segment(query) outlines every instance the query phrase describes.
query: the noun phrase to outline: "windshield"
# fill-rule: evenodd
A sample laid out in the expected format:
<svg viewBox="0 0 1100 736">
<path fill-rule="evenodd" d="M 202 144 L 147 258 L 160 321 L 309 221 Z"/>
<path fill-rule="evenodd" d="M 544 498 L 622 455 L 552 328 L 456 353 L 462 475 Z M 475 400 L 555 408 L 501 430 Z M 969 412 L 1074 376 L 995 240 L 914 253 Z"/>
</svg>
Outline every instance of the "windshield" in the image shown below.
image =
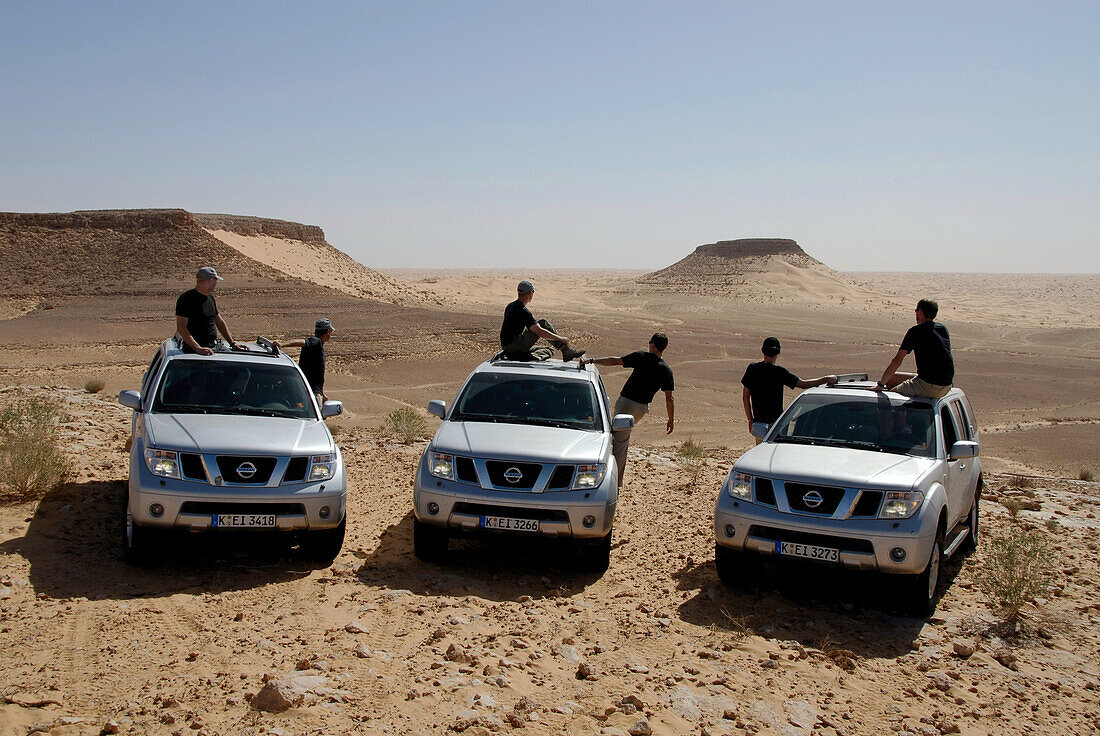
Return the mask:
<svg viewBox="0 0 1100 736">
<path fill-rule="evenodd" d="M 455 421 L 480 421 L 543 425 L 588 430 L 603 430 L 595 389 L 589 382 L 546 376 L 531 376 L 496 373 L 478 373 L 472 377 L 457 400 L 450 420 Z"/>
<path fill-rule="evenodd" d="M 921 402 L 892 400 L 880 394 L 868 394 L 868 398 L 850 398 L 831 395 L 804 395 L 797 400 L 780 420 L 770 441 L 821 445 L 842 446 L 923 457 L 935 457 L 934 423 L 931 405 Z"/>
<path fill-rule="evenodd" d="M 313 399 L 301 376 L 291 366 L 245 363 L 204 358 L 192 360 L 176 360 L 169 363 L 158 388 L 152 408 L 156 413 L 188 413 L 233 414 L 312 419 L 317 418 Z"/>
</svg>

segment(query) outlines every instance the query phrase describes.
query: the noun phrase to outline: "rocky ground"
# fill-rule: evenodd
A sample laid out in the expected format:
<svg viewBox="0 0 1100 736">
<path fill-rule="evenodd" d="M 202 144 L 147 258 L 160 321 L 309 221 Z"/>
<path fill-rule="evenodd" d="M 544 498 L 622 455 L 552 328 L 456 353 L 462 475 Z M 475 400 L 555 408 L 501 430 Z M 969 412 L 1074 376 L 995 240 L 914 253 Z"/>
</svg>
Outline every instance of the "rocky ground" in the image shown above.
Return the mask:
<svg viewBox="0 0 1100 736">
<path fill-rule="evenodd" d="M 442 733 L 621 734 L 1086 734 L 1100 732 L 1100 599 L 1097 545 L 1100 505 L 1094 482 L 988 475 L 981 517 L 984 536 L 978 555 L 949 564 L 950 583 L 935 616 L 925 621 L 895 615 L 886 580 L 803 567 L 764 565 L 742 591 L 723 588 L 714 572 L 711 515 L 719 483 L 733 461 L 732 452 L 716 447 L 695 483 L 669 447 L 632 446 L 628 482 L 620 500 L 611 566 L 603 576 L 577 572 L 563 547 L 514 541 L 454 543 L 447 565 L 425 565 L 412 556 L 410 483 L 420 446 L 402 446 L 375 429 L 336 427 L 350 471 L 349 530 L 343 551 L 331 567 L 298 561 L 291 550 L 261 547 L 262 537 L 238 541 L 184 538 L 164 565 L 135 569 L 120 562 L 118 540 L 127 464 L 128 413 L 107 396 L 53 388 L 68 410 L 62 430 L 75 467 L 71 480 L 38 505 L 0 506 L 0 734 L 428 734 Z M 974 582 L 978 561 L 995 532 L 1022 523 L 1049 535 L 1056 575 L 1050 594 L 1025 608 L 1026 633 L 1006 638 L 989 600 Z"/>
</svg>

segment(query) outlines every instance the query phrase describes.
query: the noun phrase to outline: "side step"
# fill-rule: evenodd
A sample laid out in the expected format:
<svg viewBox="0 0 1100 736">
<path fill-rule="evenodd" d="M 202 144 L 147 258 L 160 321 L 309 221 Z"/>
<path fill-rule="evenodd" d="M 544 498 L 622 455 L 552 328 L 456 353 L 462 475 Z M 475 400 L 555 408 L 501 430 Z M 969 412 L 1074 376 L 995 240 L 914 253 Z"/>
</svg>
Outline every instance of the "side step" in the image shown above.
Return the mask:
<svg viewBox="0 0 1100 736">
<path fill-rule="evenodd" d="M 969 526 L 962 524 L 957 527 L 956 535 L 946 547 L 943 554 L 945 558 L 949 558 L 955 553 L 962 543 L 966 540 L 970 533 Z"/>
</svg>

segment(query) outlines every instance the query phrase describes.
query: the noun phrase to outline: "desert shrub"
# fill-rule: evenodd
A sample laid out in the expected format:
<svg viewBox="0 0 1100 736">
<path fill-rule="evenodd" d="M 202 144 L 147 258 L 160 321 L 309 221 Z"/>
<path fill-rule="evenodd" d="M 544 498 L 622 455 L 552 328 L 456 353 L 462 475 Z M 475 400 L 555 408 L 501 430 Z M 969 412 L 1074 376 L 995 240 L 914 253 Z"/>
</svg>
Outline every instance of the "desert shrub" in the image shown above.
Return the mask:
<svg viewBox="0 0 1100 736">
<path fill-rule="evenodd" d="M 686 470 L 691 477 L 692 484 L 696 482 L 699 476 L 705 467 L 708 455 L 704 447 L 694 442 L 693 438 L 689 437 L 677 450 L 677 460 L 682 467 Z"/>
<path fill-rule="evenodd" d="M 403 443 L 410 444 L 428 435 L 428 426 L 423 416 L 413 409 L 408 407 L 401 407 L 390 412 L 386 417 L 386 425 L 398 438 Z"/>
<path fill-rule="evenodd" d="M 1022 489 L 1030 488 L 1035 484 L 1032 478 L 1028 476 L 1020 474 L 1010 474 L 1010 482 L 1013 487 Z"/>
<path fill-rule="evenodd" d="M 37 499 L 64 483 L 69 471 L 69 464 L 60 447 L 58 424 L 64 418 L 61 409 L 56 402 L 41 396 L 18 397 L 0 410 L 0 494 L 5 500 L 26 501 Z"/>
<path fill-rule="evenodd" d="M 995 601 L 1006 621 L 1017 621 L 1023 606 L 1029 601 L 1045 593 L 1053 579 L 1054 571 L 1051 545 L 1044 533 L 1014 523 L 1003 533 L 989 535 L 983 543 L 984 550 L 976 576 L 979 587 Z"/>
<path fill-rule="evenodd" d="M 89 379 L 84 385 L 84 390 L 88 393 L 99 393 L 105 386 L 105 382 L 100 379 Z"/>
<path fill-rule="evenodd" d="M 1023 507 L 1023 503 L 1019 499 L 1013 498 L 1002 498 L 1000 501 L 1001 505 L 1007 509 L 1011 518 L 1016 518 Z"/>
<path fill-rule="evenodd" d="M 1094 482 L 1094 476 L 1091 470 L 1083 469 L 1079 472 L 1078 479 L 1087 482 Z"/>
</svg>

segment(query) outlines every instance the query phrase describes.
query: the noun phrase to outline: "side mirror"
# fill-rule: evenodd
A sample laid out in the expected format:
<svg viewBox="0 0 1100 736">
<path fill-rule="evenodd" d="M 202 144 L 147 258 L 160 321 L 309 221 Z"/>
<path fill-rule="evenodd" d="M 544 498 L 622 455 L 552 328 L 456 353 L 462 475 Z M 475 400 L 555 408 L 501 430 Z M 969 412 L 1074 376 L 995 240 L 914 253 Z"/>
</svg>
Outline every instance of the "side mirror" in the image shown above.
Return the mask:
<svg viewBox="0 0 1100 736">
<path fill-rule="evenodd" d="M 622 430 L 634 428 L 635 421 L 633 416 L 629 414 L 619 414 L 614 416 L 612 423 L 612 430 Z"/>
<path fill-rule="evenodd" d="M 118 399 L 121 404 L 132 409 L 137 410 L 141 410 L 141 397 L 140 392 L 132 390 L 121 390 L 118 396 Z"/>
<path fill-rule="evenodd" d="M 433 415 L 438 417 L 444 419 L 446 415 L 446 403 L 441 400 L 430 400 L 428 406 L 428 412 Z"/>
<path fill-rule="evenodd" d="M 321 408 L 322 417 L 329 417 L 342 414 L 343 408 L 342 401 L 334 400 L 329 400 L 324 402 Z"/>
<path fill-rule="evenodd" d="M 979 443 L 972 441 L 963 440 L 955 442 L 950 451 L 950 461 L 971 458 L 975 457 L 979 455 Z"/>
</svg>

